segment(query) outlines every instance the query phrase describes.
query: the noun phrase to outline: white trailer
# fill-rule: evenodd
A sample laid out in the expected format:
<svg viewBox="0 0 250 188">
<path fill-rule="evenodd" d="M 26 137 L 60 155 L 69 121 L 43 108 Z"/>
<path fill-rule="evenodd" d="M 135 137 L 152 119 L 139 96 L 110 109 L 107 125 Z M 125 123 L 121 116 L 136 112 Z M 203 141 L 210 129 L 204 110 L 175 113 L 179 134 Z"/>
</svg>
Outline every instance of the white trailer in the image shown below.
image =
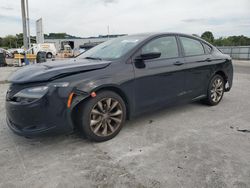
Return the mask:
<svg viewBox="0 0 250 188">
<path fill-rule="evenodd" d="M 46 52 L 46 57 L 47 59 L 51 59 L 51 58 L 56 56 L 57 55 L 57 51 L 54 43 L 43 43 L 39 44 L 32 44 L 32 48 L 27 51 L 30 52 L 30 50 L 33 54 L 37 55 L 38 52 L 43 51 L 41 52 Z"/>
</svg>

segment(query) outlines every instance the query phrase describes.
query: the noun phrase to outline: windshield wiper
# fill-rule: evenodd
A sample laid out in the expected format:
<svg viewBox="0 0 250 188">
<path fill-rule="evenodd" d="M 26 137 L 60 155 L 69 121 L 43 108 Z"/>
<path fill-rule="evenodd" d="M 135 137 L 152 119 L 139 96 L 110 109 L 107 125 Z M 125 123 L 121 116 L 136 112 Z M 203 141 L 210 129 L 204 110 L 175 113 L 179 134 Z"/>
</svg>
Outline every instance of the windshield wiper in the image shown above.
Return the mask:
<svg viewBox="0 0 250 188">
<path fill-rule="evenodd" d="M 103 60 L 101 58 L 97 57 L 85 57 L 85 59 L 100 60 Z"/>
</svg>

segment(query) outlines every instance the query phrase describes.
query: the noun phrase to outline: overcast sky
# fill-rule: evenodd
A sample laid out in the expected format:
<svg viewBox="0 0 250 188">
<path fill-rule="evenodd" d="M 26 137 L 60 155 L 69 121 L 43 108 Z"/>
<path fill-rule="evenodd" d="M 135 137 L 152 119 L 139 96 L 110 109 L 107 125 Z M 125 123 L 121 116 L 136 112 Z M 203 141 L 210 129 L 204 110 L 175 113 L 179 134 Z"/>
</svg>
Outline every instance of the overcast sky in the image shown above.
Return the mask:
<svg viewBox="0 0 250 188">
<path fill-rule="evenodd" d="M 107 27 L 109 24 L 110 34 L 117 34 L 126 33 L 128 34 L 146 32 L 167 32 L 172 31 L 193 34 L 200 34 L 207 30 L 212 31 L 216 37 L 232 35 L 245 35 L 250 36 L 250 0 L 159 0 L 29 0 L 29 5 L 31 24 L 31 34 L 35 36 L 35 21 L 42 16 L 45 33 L 54 32 L 65 32 L 72 35 L 84 37 L 103 35 L 107 34 Z M 8 34 L 14 34 L 22 32 L 21 13 L 21 0 L 0 0 L 0 36 L 4 36 Z"/>
</svg>

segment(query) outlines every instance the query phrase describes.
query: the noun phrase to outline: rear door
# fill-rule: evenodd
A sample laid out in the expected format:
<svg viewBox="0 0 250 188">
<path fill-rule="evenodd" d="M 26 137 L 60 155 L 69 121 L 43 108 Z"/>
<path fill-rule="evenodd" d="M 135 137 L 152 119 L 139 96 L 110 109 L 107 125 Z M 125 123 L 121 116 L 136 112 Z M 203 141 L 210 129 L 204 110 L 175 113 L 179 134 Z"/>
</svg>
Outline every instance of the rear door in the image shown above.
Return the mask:
<svg viewBox="0 0 250 188">
<path fill-rule="evenodd" d="M 185 85 L 187 94 L 186 96 L 190 98 L 194 98 L 206 94 L 207 86 L 208 81 L 210 77 L 211 67 L 210 63 L 211 64 L 213 60 L 213 59 L 212 55 L 208 52 L 209 50 L 209 46 L 204 46 L 205 44 L 198 40 L 197 39 L 185 36 L 180 36 L 179 39 L 182 46 L 182 50 L 184 55 L 185 60 L 186 74 Z"/>
<path fill-rule="evenodd" d="M 160 52 L 161 56 L 157 59 L 145 60 L 142 62 L 138 63 L 134 61 L 135 77 L 135 107 L 137 112 L 146 111 L 150 108 L 150 109 L 171 103 L 176 102 L 183 92 L 184 88 L 184 73 L 182 65 L 184 63 L 184 59 L 180 57 L 179 48 L 177 44 L 177 40 L 176 36 L 172 35 L 164 36 L 153 39 L 144 45 L 138 52 L 135 57 L 141 54 L 145 54 L 155 52 Z"/>
</svg>

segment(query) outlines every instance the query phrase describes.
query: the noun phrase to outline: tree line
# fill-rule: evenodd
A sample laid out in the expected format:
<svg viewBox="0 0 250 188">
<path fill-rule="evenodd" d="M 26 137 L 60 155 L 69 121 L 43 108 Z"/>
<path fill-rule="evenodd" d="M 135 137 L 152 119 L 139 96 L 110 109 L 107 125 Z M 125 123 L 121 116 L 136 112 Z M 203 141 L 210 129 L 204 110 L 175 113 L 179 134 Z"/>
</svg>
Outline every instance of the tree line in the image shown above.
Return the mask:
<svg viewBox="0 0 250 188">
<path fill-rule="evenodd" d="M 246 36 L 242 35 L 238 36 L 234 36 L 222 37 L 215 39 L 213 33 L 210 31 L 205 31 L 201 36 L 197 36 L 200 37 L 212 44 L 216 46 L 246 46 L 250 45 L 250 38 Z M 0 37 L 0 47 L 3 48 L 9 49 L 10 48 L 19 48 L 23 46 L 23 35 L 21 32 L 20 34 L 12 35 L 8 35 L 4 37 Z M 76 38 L 81 38 L 75 36 L 69 35 L 65 33 L 50 33 L 44 35 L 45 39 L 57 39 Z M 36 38 L 35 36 L 31 36 L 31 41 L 32 43 L 36 43 Z"/>
<path fill-rule="evenodd" d="M 7 49 L 14 48 L 21 48 L 23 45 L 23 35 L 21 32 L 20 34 L 12 35 L 8 35 L 4 37 L 0 37 L 0 47 L 3 48 Z M 31 43 L 36 43 L 36 38 L 35 36 L 31 36 Z"/>
<path fill-rule="evenodd" d="M 21 32 L 20 34 L 12 35 L 8 35 L 4 37 L 0 37 L 0 47 L 3 48 L 7 49 L 14 48 L 21 48 L 23 45 L 23 35 Z M 66 34 L 67 33 L 50 33 L 48 34 L 44 34 L 44 38 L 47 39 L 64 39 L 71 38 L 76 39 L 81 37 L 78 37 Z M 36 38 L 35 36 L 31 36 L 30 39 L 31 39 L 31 43 L 36 43 Z"/>
<path fill-rule="evenodd" d="M 212 32 L 210 31 L 205 31 L 201 36 L 201 38 L 216 46 L 246 46 L 250 45 L 250 38 L 243 35 L 237 36 L 222 37 L 215 39 Z"/>
</svg>

